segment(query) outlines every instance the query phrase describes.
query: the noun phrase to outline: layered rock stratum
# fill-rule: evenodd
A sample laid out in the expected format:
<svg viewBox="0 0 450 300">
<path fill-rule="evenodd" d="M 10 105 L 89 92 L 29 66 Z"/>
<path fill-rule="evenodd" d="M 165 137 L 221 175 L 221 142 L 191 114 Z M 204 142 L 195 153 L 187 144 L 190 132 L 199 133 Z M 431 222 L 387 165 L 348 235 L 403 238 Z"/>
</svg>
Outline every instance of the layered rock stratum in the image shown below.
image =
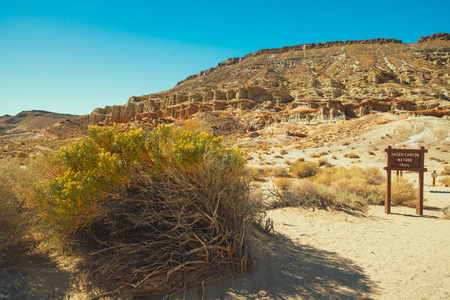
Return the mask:
<svg viewBox="0 0 450 300">
<path fill-rule="evenodd" d="M 180 82 L 172 89 L 154 94 L 131 97 L 125 105 L 118 105 L 95 109 L 90 115 L 82 117 L 83 122 L 88 124 L 135 123 L 150 123 L 171 122 L 178 119 L 186 119 L 199 112 L 230 112 L 243 115 L 251 113 L 251 118 L 257 128 L 269 123 L 291 122 L 312 123 L 343 120 L 364 115 L 373 111 L 425 115 L 446 116 L 450 115 L 450 75 L 449 71 L 450 55 L 450 33 L 439 33 L 420 38 L 417 43 L 405 44 L 399 40 L 382 38 L 370 40 L 320 43 L 299 45 L 273 49 L 263 49 L 239 58 L 232 58 L 220 63 L 215 67 L 191 76 Z"/>
</svg>

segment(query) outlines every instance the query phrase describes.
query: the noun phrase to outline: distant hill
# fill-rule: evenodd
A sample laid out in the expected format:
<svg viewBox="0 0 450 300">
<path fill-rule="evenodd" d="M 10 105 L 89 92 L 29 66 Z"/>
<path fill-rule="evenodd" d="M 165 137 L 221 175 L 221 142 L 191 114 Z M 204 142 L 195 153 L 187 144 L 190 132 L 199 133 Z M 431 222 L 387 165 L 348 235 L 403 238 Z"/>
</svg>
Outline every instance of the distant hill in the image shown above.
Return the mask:
<svg viewBox="0 0 450 300">
<path fill-rule="evenodd" d="M 73 120 L 79 117 L 78 115 L 64 114 L 55 113 L 46 111 L 36 110 L 29 111 L 24 111 L 14 116 L 6 115 L 0 117 L 0 134 L 17 133 L 21 132 L 25 132 L 35 130 L 42 130 L 56 123 L 66 120 Z"/>
</svg>

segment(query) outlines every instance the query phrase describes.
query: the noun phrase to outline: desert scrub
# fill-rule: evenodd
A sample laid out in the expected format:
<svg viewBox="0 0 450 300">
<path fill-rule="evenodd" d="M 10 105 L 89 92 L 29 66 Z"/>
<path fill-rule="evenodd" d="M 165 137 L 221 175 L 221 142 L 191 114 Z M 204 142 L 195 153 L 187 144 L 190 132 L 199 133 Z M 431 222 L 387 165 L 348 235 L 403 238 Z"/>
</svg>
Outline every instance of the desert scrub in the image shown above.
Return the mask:
<svg viewBox="0 0 450 300">
<path fill-rule="evenodd" d="M 0 263 L 6 259 L 6 253 L 13 250 L 17 251 L 21 249 L 25 250 L 27 246 L 25 242 L 30 241 L 31 225 L 32 225 L 28 208 L 26 206 L 26 198 L 28 194 L 28 183 L 30 179 L 28 170 L 22 169 L 19 166 L 12 163 L 3 163 L 0 167 Z"/>
<path fill-rule="evenodd" d="M 392 181 L 391 192 L 391 203 L 394 205 L 398 205 L 402 206 L 413 207 L 412 208 L 416 206 L 416 201 L 418 193 L 417 187 L 414 184 L 403 177 L 396 176 Z"/>
<path fill-rule="evenodd" d="M 319 168 L 319 167 L 316 163 L 310 162 L 301 161 L 297 161 L 290 164 L 290 172 L 295 176 L 299 178 L 305 178 L 313 176 L 318 172 Z"/>
<path fill-rule="evenodd" d="M 178 291 L 181 276 L 187 286 L 200 285 L 205 280 L 218 272 L 243 271 L 249 269 L 254 263 L 248 242 L 249 226 L 256 214 L 250 200 L 249 188 L 244 179 L 245 159 L 237 148 L 229 148 L 224 145 L 222 138 L 216 138 L 211 134 L 163 125 L 148 133 L 135 129 L 123 132 L 117 127 L 92 127 L 86 140 L 74 143 L 62 149 L 59 155 L 59 159 L 63 173 L 41 184 L 36 191 L 36 199 L 49 234 L 63 246 L 82 258 L 91 280 L 107 280 L 129 286 L 141 296 L 160 296 Z"/>
<path fill-rule="evenodd" d="M 303 179 L 295 181 L 282 180 L 275 183 L 278 188 L 271 191 L 273 196 L 272 201 L 267 202 L 267 208 L 293 207 L 301 207 L 308 208 L 312 207 L 325 209 L 335 204 L 335 193 L 327 187 L 323 185 L 318 185 L 307 179 Z"/>
<path fill-rule="evenodd" d="M 450 175 L 450 166 L 445 166 L 443 171 L 441 171 L 440 175 Z"/>
<path fill-rule="evenodd" d="M 331 165 L 328 163 L 328 159 L 326 158 L 319 158 L 317 162 L 318 165 L 320 166 Z"/>
<path fill-rule="evenodd" d="M 359 158 L 359 156 L 357 154 L 353 153 L 347 153 L 343 155 L 345 156 L 343 157 L 354 158 Z"/>
<path fill-rule="evenodd" d="M 345 199 L 342 201 L 347 204 L 358 201 L 365 205 L 376 204 L 380 203 L 383 198 L 383 190 L 381 186 L 384 182 L 384 177 L 381 171 L 377 168 L 363 168 L 354 166 L 349 168 L 343 167 L 335 168 L 337 167 L 322 169 L 320 173 L 312 179 L 315 183 L 328 186 L 337 193 L 342 193 Z M 354 196 L 352 201 L 350 196 Z"/>
<path fill-rule="evenodd" d="M 265 181 L 267 176 L 266 171 L 264 168 L 254 167 L 246 167 L 243 173 L 243 176 L 247 182 L 261 181 Z"/>
<path fill-rule="evenodd" d="M 330 152 L 323 151 L 322 152 L 316 153 L 311 154 L 310 157 L 311 158 L 318 158 L 322 156 L 326 155 Z"/>
<path fill-rule="evenodd" d="M 442 183 L 440 184 L 446 187 L 450 186 L 450 176 L 445 176 L 439 179 L 439 183 Z"/>
<path fill-rule="evenodd" d="M 265 173 L 268 175 L 266 176 L 279 177 L 290 177 L 287 167 L 278 166 L 275 166 L 271 167 L 267 167 L 265 171 Z"/>
</svg>

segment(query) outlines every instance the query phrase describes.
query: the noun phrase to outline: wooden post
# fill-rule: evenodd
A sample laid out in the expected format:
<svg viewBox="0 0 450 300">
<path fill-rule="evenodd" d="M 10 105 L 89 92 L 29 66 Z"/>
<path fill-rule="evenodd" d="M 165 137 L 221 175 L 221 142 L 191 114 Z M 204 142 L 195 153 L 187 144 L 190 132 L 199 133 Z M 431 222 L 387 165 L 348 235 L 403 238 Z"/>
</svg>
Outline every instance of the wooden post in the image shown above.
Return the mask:
<svg viewBox="0 0 450 300">
<path fill-rule="evenodd" d="M 391 160 L 390 156 L 391 146 L 388 146 L 388 148 L 384 150 L 387 152 L 388 161 L 387 162 L 387 167 L 385 167 L 385 169 L 387 172 L 386 190 L 385 203 L 385 213 L 390 215 L 391 211 L 391 172 Z"/>
<path fill-rule="evenodd" d="M 385 201 L 385 212 L 386 214 L 390 214 L 391 212 L 391 171 L 388 167 L 387 172 L 387 183 Z"/>
<path fill-rule="evenodd" d="M 426 170 L 426 168 L 424 168 L 424 157 L 426 152 L 428 152 L 422 145 L 420 150 L 421 152 L 420 164 L 419 177 L 419 192 L 417 197 L 416 210 L 416 214 L 421 215 L 423 215 L 423 202 L 424 182 L 424 173 Z"/>
<path fill-rule="evenodd" d="M 419 186 L 418 190 L 419 190 L 417 198 L 416 209 L 416 214 L 421 215 L 423 215 L 423 195 L 424 177 L 424 173 L 423 171 L 419 171 Z"/>
</svg>

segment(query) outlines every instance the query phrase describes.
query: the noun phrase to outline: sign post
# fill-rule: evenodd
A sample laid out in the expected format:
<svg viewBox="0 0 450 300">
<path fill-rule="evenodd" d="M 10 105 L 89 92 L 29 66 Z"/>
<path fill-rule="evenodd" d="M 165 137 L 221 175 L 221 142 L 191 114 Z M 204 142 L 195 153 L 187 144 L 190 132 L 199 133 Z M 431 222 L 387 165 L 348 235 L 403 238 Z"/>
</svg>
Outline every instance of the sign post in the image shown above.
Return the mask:
<svg viewBox="0 0 450 300">
<path fill-rule="evenodd" d="M 419 149 L 394 149 L 390 146 L 385 150 L 387 153 L 387 167 L 383 168 L 387 171 L 387 185 L 385 201 L 385 213 L 390 215 L 391 211 L 391 170 L 403 171 L 403 170 L 419 172 L 419 186 L 416 207 L 416 214 L 423 215 L 423 194 L 424 174 L 427 170 L 424 166 L 424 156 L 428 151 L 423 146 Z"/>
</svg>

